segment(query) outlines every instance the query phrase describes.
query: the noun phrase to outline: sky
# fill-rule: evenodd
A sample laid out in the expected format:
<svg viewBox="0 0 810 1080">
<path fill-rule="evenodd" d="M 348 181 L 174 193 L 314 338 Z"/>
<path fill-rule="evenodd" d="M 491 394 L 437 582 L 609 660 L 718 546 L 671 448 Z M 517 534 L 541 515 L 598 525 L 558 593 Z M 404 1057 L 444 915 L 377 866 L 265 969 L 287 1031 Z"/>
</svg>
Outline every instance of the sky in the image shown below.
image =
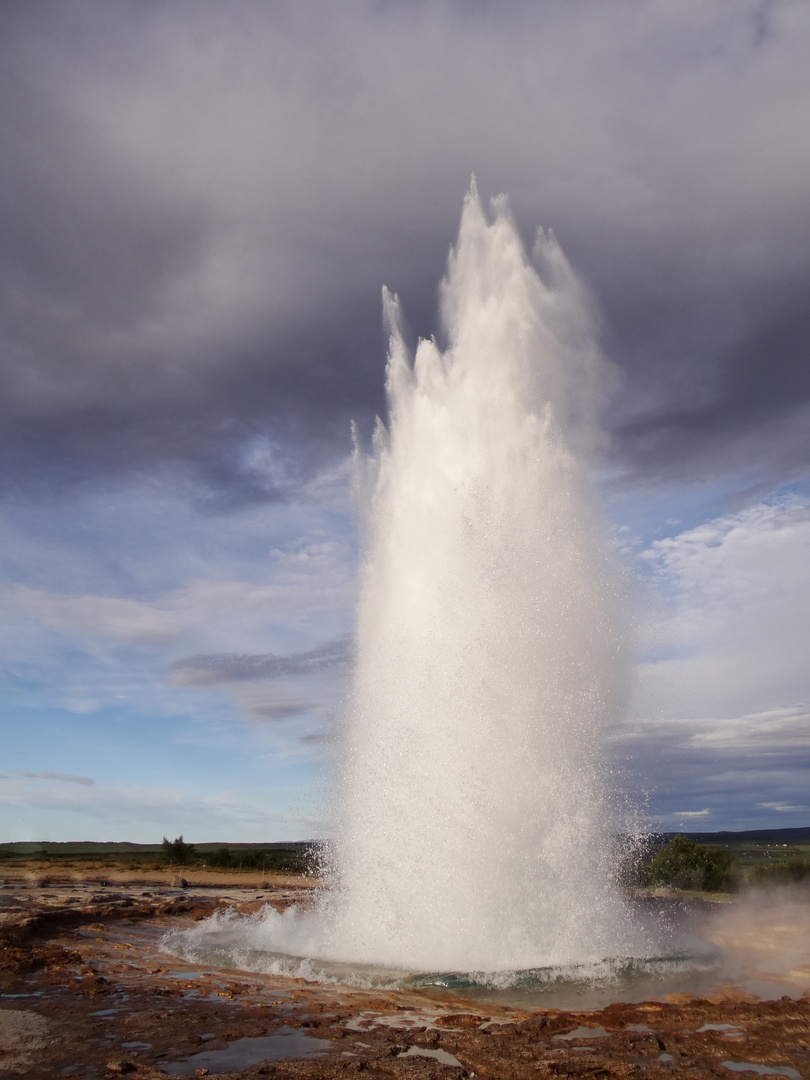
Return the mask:
<svg viewBox="0 0 810 1080">
<path fill-rule="evenodd" d="M 804 0 L 368 0 L 39 0 L 5 0 L 0 9 L 0 367 L 0 596 L 0 841 L 12 840 L 267 841 L 327 835 L 330 766 L 349 673 L 359 543 L 352 500 L 351 423 L 365 446 L 377 415 L 385 416 L 382 285 L 399 294 L 411 342 L 436 332 L 437 294 L 472 173 L 484 200 L 504 192 L 529 250 L 538 227 L 551 229 L 591 295 L 603 349 L 621 374 L 604 414 L 605 448 L 593 474 L 620 556 L 632 669 L 628 706 L 607 747 L 617 798 L 657 829 L 715 830 L 810 825 L 810 140 L 810 8 Z"/>
</svg>

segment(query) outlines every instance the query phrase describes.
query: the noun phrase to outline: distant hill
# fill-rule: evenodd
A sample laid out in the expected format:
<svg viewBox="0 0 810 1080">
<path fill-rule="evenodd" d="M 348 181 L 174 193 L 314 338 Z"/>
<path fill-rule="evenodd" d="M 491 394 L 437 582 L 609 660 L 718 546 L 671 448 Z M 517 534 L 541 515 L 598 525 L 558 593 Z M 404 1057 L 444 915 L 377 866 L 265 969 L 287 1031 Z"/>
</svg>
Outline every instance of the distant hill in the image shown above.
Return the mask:
<svg viewBox="0 0 810 1080">
<path fill-rule="evenodd" d="M 667 842 L 677 835 L 683 835 L 700 844 L 726 844 L 785 845 L 810 844 L 810 827 L 798 828 L 764 829 L 741 831 L 697 832 L 668 832 L 655 834 Z"/>
<path fill-rule="evenodd" d="M 0 851 L 8 850 L 20 853 L 38 853 L 45 849 L 60 854 L 72 854 L 76 852 L 89 855 L 125 852 L 158 852 L 162 850 L 161 843 L 145 844 L 131 842 L 57 841 L 17 841 L 0 843 Z M 206 842 L 193 844 L 198 851 L 214 850 L 224 846 L 234 850 L 262 848 L 260 849 L 280 850 L 306 848 L 318 845 L 322 842 L 315 840 L 305 841 L 282 841 L 258 843 L 252 842 Z"/>
</svg>

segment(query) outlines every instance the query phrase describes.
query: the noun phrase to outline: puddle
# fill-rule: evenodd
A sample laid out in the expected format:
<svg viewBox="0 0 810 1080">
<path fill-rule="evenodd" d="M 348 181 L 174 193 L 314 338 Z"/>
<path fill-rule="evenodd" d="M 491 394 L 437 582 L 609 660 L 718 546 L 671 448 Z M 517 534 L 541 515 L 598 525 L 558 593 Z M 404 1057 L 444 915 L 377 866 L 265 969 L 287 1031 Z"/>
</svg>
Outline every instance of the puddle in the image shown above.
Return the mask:
<svg viewBox="0 0 810 1080">
<path fill-rule="evenodd" d="M 148 1042 L 138 1041 L 133 1041 L 129 1042 L 120 1043 L 122 1049 L 136 1051 L 145 1051 L 151 1049 L 152 1044 Z"/>
<path fill-rule="evenodd" d="M 712 1031 L 725 1032 L 731 1031 L 736 1032 L 741 1032 L 740 1026 L 729 1023 L 708 1023 L 695 1030 L 697 1034 Z"/>
<path fill-rule="evenodd" d="M 442 1049 L 431 1049 L 414 1046 L 410 1046 L 407 1051 L 397 1054 L 399 1058 L 416 1056 L 434 1059 L 443 1064 L 456 1067 L 463 1068 L 462 1063 L 456 1058 L 448 1052 Z"/>
<path fill-rule="evenodd" d="M 551 1041 L 569 1041 L 575 1039 L 582 1039 L 604 1037 L 610 1034 L 608 1031 L 601 1027 L 587 1027 L 581 1026 L 568 1033 L 553 1035 Z"/>
<path fill-rule="evenodd" d="M 166 1075 L 193 1076 L 202 1068 L 213 1074 L 237 1071 L 266 1060 L 280 1060 L 313 1056 L 324 1052 L 331 1044 L 330 1040 L 317 1039 L 296 1029 L 285 1026 L 269 1035 L 251 1038 L 243 1038 L 230 1043 L 225 1049 L 201 1052 L 181 1061 L 161 1063 L 159 1067 Z"/>
<path fill-rule="evenodd" d="M 663 1052 L 659 1054 L 657 1059 L 659 1062 L 666 1063 L 674 1061 L 673 1055 Z"/>
<path fill-rule="evenodd" d="M 372 1024 L 372 1018 L 374 1014 L 368 1012 L 364 1012 L 354 1017 L 345 1023 L 344 1027 L 348 1030 L 355 1032 L 367 1030 Z"/>
<path fill-rule="evenodd" d="M 796 1070 L 787 1066 L 772 1066 L 756 1063 L 728 1061 L 724 1061 L 720 1064 L 728 1070 L 736 1072 L 745 1072 L 752 1071 L 762 1075 L 786 1076 L 793 1080 L 802 1080 L 801 1074 Z"/>
</svg>

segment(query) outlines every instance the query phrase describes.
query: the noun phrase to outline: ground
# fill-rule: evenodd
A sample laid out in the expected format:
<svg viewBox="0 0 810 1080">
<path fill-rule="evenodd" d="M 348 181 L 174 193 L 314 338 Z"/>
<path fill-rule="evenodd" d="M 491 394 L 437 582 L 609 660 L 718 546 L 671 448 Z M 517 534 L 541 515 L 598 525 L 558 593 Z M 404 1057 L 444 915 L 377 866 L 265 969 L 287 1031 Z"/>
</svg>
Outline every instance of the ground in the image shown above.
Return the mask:
<svg viewBox="0 0 810 1080">
<path fill-rule="evenodd" d="M 445 991 L 369 991 L 235 971 L 214 971 L 160 954 L 158 942 L 165 929 L 190 925 L 226 904 L 248 913 L 268 901 L 279 909 L 311 892 L 311 882 L 273 877 L 264 888 L 229 877 L 176 889 L 165 874 L 153 880 L 81 881 L 7 880 L 0 893 L 0 1073 L 14 1078 L 97 1080 L 123 1075 L 154 1080 L 166 1075 L 294 1078 L 347 1076 L 429 1078 L 476 1077 L 497 1080 L 573 1076 L 601 1078 L 731 1078 L 734 1072 L 810 1078 L 810 990 L 767 1001 L 729 987 L 704 997 L 676 994 L 665 1000 L 614 1003 L 600 1010 L 521 1010 L 472 1002 Z"/>
</svg>

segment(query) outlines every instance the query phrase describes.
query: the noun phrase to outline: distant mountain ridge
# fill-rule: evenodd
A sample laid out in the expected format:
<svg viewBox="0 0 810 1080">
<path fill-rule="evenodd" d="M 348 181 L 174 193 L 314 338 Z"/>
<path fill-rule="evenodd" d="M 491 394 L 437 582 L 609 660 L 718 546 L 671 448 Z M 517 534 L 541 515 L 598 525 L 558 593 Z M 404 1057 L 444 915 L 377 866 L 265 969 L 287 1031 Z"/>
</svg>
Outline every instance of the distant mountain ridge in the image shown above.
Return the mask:
<svg viewBox="0 0 810 1080">
<path fill-rule="evenodd" d="M 796 845 L 810 844 L 810 826 L 806 827 L 737 831 L 727 830 L 712 832 L 664 831 L 651 834 L 652 838 L 664 844 L 676 836 L 683 835 L 699 844 L 730 844 L 775 845 L 779 844 Z M 51 849 L 53 854 L 109 854 L 130 852 L 137 853 L 160 852 L 161 844 L 141 844 L 124 841 L 116 842 L 72 841 L 13 841 L 0 843 L 0 852 L 29 853 L 34 854 L 45 848 Z M 227 847 L 234 851 L 256 849 L 286 850 L 318 847 L 324 842 L 319 840 L 301 841 L 249 842 L 230 841 L 226 842 L 199 842 L 194 845 L 200 855 L 222 847 Z"/>
<path fill-rule="evenodd" d="M 697 843 L 706 844 L 750 843 L 763 845 L 772 844 L 810 844 L 810 827 L 800 827 L 798 828 L 761 829 L 742 831 L 692 832 L 679 831 L 656 833 L 658 837 L 668 840 L 678 835 L 684 835 Z"/>
</svg>

